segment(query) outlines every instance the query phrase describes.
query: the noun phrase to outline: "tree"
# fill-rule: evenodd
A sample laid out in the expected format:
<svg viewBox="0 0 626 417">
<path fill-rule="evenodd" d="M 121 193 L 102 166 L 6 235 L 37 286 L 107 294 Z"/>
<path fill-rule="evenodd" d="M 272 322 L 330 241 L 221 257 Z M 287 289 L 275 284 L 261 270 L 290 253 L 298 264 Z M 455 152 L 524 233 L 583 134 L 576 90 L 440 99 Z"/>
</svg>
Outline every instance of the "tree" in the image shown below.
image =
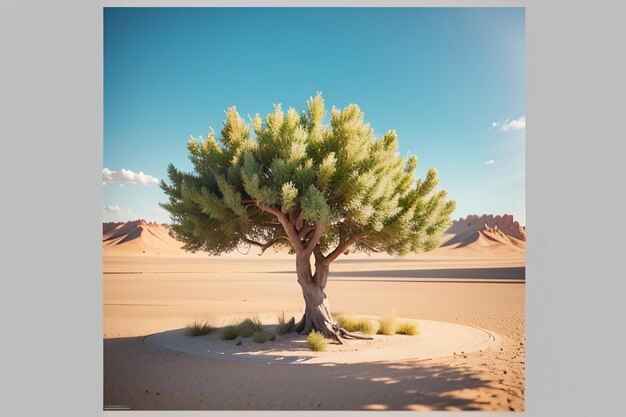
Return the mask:
<svg viewBox="0 0 626 417">
<path fill-rule="evenodd" d="M 217 254 L 233 250 L 242 244 L 258 246 L 262 252 L 273 246 L 286 246 L 295 254 L 297 278 L 305 300 L 305 313 L 294 329 L 302 334 L 317 330 L 341 344 L 340 338 L 368 338 L 337 327 L 331 315 L 325 292 L 330 264 L 342 254 L 350 251 L 383 252 L 399 255 L 437 248 L 441 234 L 449 224 L 449 218 L 455 207 L 454 201 L 446 201 L 446 191 L 433 192 L 438 181 L 436 171 L 431 169 L 424 180 L 415 180 L 416 156 L 405 158 L 398 155 L 396 131 L 391 130 L 377 140 L 371 127 L 363 122 L 363 115 L 358 106 L 351 104 L 341 110 L 332 107 L 329 126 L 322 123 L 325 112 L 323 97 L 319 94 L 307 101 L 308 110 L 300 114 L 291 107 L 285 115 L 278 104 L 263 122 L 258 113 L 251 121 L 253 132 L 232 106 L 228 111 L 219 142 L 211 130 L 206 139 L 190 139 L 187 145 L 195 171 L 183 174 L 170 163 L 168 173 L 171 184 L 161 181 L 161 187 L 169 197 L 169 202 L 161 205 L 171 213 L 173 236 L 184 242 L 186 250 Z"/>
</svg>

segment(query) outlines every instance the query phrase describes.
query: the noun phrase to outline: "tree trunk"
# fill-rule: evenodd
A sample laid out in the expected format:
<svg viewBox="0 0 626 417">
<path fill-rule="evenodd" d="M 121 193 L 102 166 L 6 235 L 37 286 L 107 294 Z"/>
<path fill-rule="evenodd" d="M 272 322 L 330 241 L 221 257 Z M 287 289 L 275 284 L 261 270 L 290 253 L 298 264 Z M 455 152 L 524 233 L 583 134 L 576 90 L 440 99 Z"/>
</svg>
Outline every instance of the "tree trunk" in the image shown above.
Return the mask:
<svg viewBox="0 0 626 417">
<path fill-rule="evenodd" d="M 296 266 L 298 281 L 302 289 L 305 302 L 305 312 L 300 322 L 296 324 L 294 331 L 303 334 L 308 334 L 314 330 L 320 332 L 327 338 L 329 338 L 342 345 L 341 340 L 339 336 L 349 339 L 373 339 L 361 333 L 352 333 L 338 327 L 332 317 L 328 300 L 324 291 L 327 282 L 329 267 L 321 260 L 316 258 L 315 270 L 315 274 L 312 274 L 310 262 L 310 254 L 307 258 L 306 254 L 296 254 Z"/>
</svg>

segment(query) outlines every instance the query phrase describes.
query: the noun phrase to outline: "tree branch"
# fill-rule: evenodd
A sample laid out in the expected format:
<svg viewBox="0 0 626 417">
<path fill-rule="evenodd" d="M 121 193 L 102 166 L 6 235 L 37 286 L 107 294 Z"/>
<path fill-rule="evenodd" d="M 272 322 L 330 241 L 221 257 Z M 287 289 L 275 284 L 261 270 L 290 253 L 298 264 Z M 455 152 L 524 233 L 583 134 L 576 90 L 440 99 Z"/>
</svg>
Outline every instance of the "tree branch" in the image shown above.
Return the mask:
<svg viewBox="0 0 626 417">
<path fill-rule="evenodd" d="M 359 240 L 365 238 L 372 232 L 368 231 L 364 231 L 359 233 L 344 241 L 339 243 L 337 247 L 327 256 L 325 258 L 325 264 L 328 265 L 332 262 L 342 253 L 346 250 L 353 244 Z"/>
<path fill-rule="evenodd" d="M 282 225 L 282 220 L 286 220 L 286 215 L 281 211 L 280 210 L 273 207 L 262 204 L 259 204 L 258 201 L 254 200 L 255 204 L 262 210 L 271 214 L 275 215 L 281 223 Z"/>
<path fill-rule="evenodd" d="M 248 238 L 246 236 L 242 236 L 241 239 L 246 242 L 252 245 L 258 246 L 259 247 L 263 247 L 263 244 L 261 243 Z"/>
<path fill-rule="evenodd" d="M 308 225 L 304 225 L 298 234 L 298 235 L 301 240 L 305 238 L 311 231 L 315 230 L 315 226 Z"/>
<path fill-rule="evenodd" d="M 265 205 L 259 204 L 257 200 L 256 204 L 260 209 L 264 211 L 274 215 L 278 220 L 283 228 L 289 239 L 292 245 L 296 251 L 301 251 L 305 249 L 297 233 L 293 224 L 289 222 L 287 215 L 278 209 Z"/>
<path fill-rule="evenodd" d="M 295 225 L 294 218 L 294 208 L 290 208 L 286 213 L 287 219 L 290 223 L 294 223 Z M 297 227 L 296 230 L 297 232 Z"/>
<path fill-rule="evenodd" d="M 296 230 L 301 231 L 305 226 L 303 215 L 303 211 L 301 210 L 299 210 L 299 212 L 297 216 L 296 217 L 294 225 L 295 225 L 296 229 Z"/>
<path fill-rule="evenodd" d="M 313 252 L 316 260 L 316 262 L 322 262 L 326 259 L 325 258 L 321 249 L 319 245 L 316 245 Z"/>
<path fill-rule="evenodd" d="M 258 255 L 260 256 L 269 248 L 273 246 L 275 244 L 281 239 L 285 239 L 289 240 L 287 236 L 278 236 L 265 243 L 261 243 L 248 238 L 244 236 L 242 239 L 243 240 L 248 243 L 257 246 L 261 248 L 261 253 Z"/>
<path fill-rule="evenodd" d="M 246 206 L 257 205 L 255 200 L 253 199 L 242 199 L 242 204 Z"/>
<path fill-rule="evenodd" d="M 315 247 L 319 241 L 326 228 L 326 224 L 320 224 L 318 223 L 315 228 L 312 236 L 308 241 L 305 248 L 305 252 L 310 254 L 311 253 L 312 253 Z"/>
</svg>

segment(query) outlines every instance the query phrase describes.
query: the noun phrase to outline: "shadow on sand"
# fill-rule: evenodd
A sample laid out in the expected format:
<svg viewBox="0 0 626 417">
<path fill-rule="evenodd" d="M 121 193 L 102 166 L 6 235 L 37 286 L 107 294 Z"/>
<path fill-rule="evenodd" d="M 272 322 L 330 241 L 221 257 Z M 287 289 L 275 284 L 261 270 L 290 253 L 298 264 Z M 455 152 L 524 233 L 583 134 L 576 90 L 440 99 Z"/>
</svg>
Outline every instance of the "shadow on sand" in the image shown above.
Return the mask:
<svg viewBox="0 0 626 417">
<path fill-rule="evenodd" d="M 382 277 L 405 278 L 424 278 L 463 279 L 525 279 L 525 267 L 496 267 L 494 268 L 463 268 L 441 269 L 412 269 L 390 270 L 362 271 L 347 271 L 331 272 L 329 277 Z"/>
<path fill-rule="evenodd" d="M 395 258 L 387 258 L 383 259 L 375 258 L 370 259 L 366 258 L 362 258 L 350 259 L 348 255 L 347 258 L 334 260 L 333 264 L 345 264 L 382 263 L 387 263 L 392 264 L 396 263 L 405 264 L 418 264 L 439 263 L 443 262 L 448 263 L 460 263 L 464 264 L 473 263 L 485 264 L 486 260 L 482 258 L 449 258 L 445 257 L 437 258 L 426 258 L 418 259 L 397 257 Z"/>
<path fill-rule="evenodd" d="M 467 279 L 490 280 L 499 280 L 503 279 L 512 280 L 525 280 L 525 267 L 503 267 L 483 268 L 461 268 L 439 269 L 403 269 L 385 270 L 339 271 L 331 271 L 329 275 L 329 279 L 339 280 L 342 278 L 348 278 L 351 280 L 356 280 L 360 278 L 416 278 L 445 279 Z M 295 273 L 292 271 L 273 271 L 273 273 Z"/>
<path fill-rule="evenodd" d="M 217 410 L 477 410 L 486 408 L 488 395 L 483 392 L 481 396 L 459 396 L 462 390 L 489 388 L 491 381 L 481 379 L 474 371 L 464 366 L 443 366 L 428 362 L 402 361 L 395 363 L 327 364 L 299 364 L 285 365 L 204 359 L 152 348 L 143 344 L 141 337 L 104 339 L 104 404 L 125 404 L 134 410 L 176 409 L 187 410 L 211 409 Z"/>
</svg>

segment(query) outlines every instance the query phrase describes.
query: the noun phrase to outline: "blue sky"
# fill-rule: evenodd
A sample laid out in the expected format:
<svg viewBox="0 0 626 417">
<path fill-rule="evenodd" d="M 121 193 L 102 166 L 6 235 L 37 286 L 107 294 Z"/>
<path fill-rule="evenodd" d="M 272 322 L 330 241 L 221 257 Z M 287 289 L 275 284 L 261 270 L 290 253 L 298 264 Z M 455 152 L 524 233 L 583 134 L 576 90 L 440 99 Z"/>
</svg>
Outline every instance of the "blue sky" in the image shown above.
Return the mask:
<svg viewBox="0 0 626 417">
<path fill-rule="evenodd" d="M 166 200 L 155 179 L 166 179 L 166 168 L 170 162 L 182 170 L 191 171 L 186 145 L 190 135 L 206 137 L 210 127 L 219 132 L 228 107 L 235 105 L 242 116 L 272 113 L 274 103 L 302 110 L 308 97 L 321 90 L 328 109 L 357 103 L 378 136 L 393 128 L 398 132 L 401 153 L 418 155 L 418 176 L 422 177 L 431 166 L 439 171 L 440 185 L 458 203 L 454 218 L 475 214 L 511 214 L 525 225 L 525 17 L 523 8 L 226 8 L 104 8 L 104 124 L 103 221 L 125 221 L 139 218 L 166 223 L 170 218 L 157 204 Z"/>
</svg>

